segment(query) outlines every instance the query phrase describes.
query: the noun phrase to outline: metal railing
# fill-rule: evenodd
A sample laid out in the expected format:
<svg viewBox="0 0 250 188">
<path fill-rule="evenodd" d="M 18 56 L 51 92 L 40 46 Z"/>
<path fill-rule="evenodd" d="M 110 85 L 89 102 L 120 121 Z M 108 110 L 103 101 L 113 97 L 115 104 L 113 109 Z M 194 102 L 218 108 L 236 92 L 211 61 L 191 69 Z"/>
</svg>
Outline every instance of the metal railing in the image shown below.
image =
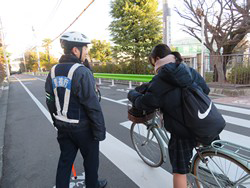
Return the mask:
<svg viewBox="0 0 250 188">
<path fill-rule="evenodd" d="M 204 70 L 206 82 L 211 83 L 211 82 L 216 83 L 218 83 L 218 75 L 218 71 L 214 69 L 216 65 L 215 66 L 215 62 L 220 62 L 225 66 L 222 66 L 221 70 L 224 77 L 224 81 L 221 85 L 222 87 L 230 85 L 234 87 L 239 86 L 250 86 L 250 54 L 232 54 L 228 55 L 205 55 L 204 60 Z M 193 57 L 184 57 L 184 61 L 191 67 L 197 70 L 198 72 L 200 69 L 200 65 L 199 58 L 196 56 Z"/>
</svg>

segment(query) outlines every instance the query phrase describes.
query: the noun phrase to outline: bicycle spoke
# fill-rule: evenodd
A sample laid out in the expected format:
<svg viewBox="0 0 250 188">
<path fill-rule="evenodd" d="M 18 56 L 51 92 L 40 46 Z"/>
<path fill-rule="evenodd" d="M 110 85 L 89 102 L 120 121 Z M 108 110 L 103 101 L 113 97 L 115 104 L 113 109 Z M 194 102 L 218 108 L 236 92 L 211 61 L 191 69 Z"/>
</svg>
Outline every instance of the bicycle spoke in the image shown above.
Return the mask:
<svg viewBox="0 0 250 188">
<path fill-rule="evenodd" d="M 208 162 L 204 163 L 199 158 L 195 161 L 195 165 L 194 174 L 199 179 L 195 181 L 198 183 L 198 187 L 227 187 L 225 188 L 230 187 L 247 188 L 243 185 L 249 184 L 250 180 L 250 177 L 248 177 L 248 173 L 246 168 L 244 167 L 238 162 L 232 158 L 226 155 L 212 152 L 208 152 L 204 154 L 201 154 L 207 159 L 206 161 Z M 210 186 L 206 185 L 209 184 Z"/>
<path fill-rule="evenodd" d="M 133 145 L 134 145 L 135 149 L 144 162 L 151 166 L 155 167 L 159 166 L 162 162 L 162 154 L 161 149 L 155 136 L 151 130 L 148 130 L 146 125 L 142 124 L 133 124 L 131 130 L 131 137 Z"/>
</svg>

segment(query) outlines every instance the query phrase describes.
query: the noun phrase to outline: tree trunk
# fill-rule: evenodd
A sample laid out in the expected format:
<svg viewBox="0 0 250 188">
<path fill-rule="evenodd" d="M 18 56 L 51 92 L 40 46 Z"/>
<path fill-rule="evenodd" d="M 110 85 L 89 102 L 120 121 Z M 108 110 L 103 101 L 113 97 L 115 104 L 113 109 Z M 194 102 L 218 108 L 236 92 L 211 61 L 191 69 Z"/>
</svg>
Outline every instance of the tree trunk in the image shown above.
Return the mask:
<svg viewBox="0 0 250 188">
<path fill-rule="evenodd" d="M 224 70 L 223 63 L 223 59 L 221 55 L 219 54 L 221 53 L 215 52 L 211 52 L 210 61 L 211 65 L 214 67 L 214 71 L 213 80 L 214 82 L 225 83 L 225 74 L 223 68 Z"/>
<path fill-rule="evenodd" d="M 218 61 L 214 64 L 216 65 L 216 69 L 218 74 L 218 82 L 221 83 L 225 83 L 225 75 L 223 69 L 223 62 L 222 61 Z M 221 59 L 221 58 L 222 57 L 218 58 Z"/>
</svg>

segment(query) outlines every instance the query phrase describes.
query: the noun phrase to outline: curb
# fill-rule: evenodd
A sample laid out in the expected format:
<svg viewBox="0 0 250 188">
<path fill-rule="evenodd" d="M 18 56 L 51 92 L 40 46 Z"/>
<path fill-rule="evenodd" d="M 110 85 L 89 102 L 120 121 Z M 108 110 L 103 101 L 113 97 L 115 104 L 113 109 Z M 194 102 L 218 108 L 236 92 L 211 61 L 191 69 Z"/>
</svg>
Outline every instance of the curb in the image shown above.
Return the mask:
<svg viewBox="0 0 250 188">
<path fill-rule="evenodd" d="M 230 97 L 248 96 L 250 95 L 250 88 L 218 88 L 210 86 L 211 93 L 215 93 L 220 95 L 224 95 Z"/>
<path fill-rule="evenodd" d="M 3 159 L 4 141 L 4 136 L 6 120 L 7 112 L 8 99 L 9 93 L 9 83 L 5 81 L 0 88 L 0 182 L 1 184 L 3 169 Z"/>
</svg>

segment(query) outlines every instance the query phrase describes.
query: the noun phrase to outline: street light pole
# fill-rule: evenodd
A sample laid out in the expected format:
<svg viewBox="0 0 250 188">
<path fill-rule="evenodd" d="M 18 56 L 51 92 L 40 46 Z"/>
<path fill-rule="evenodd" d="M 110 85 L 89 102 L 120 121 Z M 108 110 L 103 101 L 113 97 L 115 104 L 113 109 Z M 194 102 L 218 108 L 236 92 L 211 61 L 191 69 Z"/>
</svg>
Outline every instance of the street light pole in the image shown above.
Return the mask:
<svg viewBox="0 0 250 188">
<path fill-rule="evenodd" d="M 25 53 L 23 53 L 23 59 L 25 70 L 26 73 L 27 71 L 27 70 L 25 58 Z"/>
<path fill-rule="evenodd" d="M 6 56 L 5 44 L 4 40 L 4 36 L 2 23 L 1 16 L 0 19 L 0 28 L 1 36 L 3 51 L 4 57 L 6 69 L 6 74 L 8 81 L 10 76 L 9 66 Z"/>
<path fill-rule="evenodd" d="M 204 77 L 204 15 L 201 15 L 201 76 Z"/>
<path fill-rule="evenodd" d="M 34 27 L 32 27 L 32 30 L 35 38 L 36 44 L 36 51 L 38 59 L 38 71 L 41 72 L 42 71 L 40 65 L 40 57 L 38 49 L 38 44 L 37 37 L 36 36 Z"/>
<path fill-rule="evenodd" d="M 170 18 L 171 14 L 170 9 L 168 6 L 168 2 L 167 1 L 169 0 L 163 0 L 163 43 L 168 45 L 169 47 L 171 43 L 171 31 L 170 33 L 171 29 Z"/>
</svg>

